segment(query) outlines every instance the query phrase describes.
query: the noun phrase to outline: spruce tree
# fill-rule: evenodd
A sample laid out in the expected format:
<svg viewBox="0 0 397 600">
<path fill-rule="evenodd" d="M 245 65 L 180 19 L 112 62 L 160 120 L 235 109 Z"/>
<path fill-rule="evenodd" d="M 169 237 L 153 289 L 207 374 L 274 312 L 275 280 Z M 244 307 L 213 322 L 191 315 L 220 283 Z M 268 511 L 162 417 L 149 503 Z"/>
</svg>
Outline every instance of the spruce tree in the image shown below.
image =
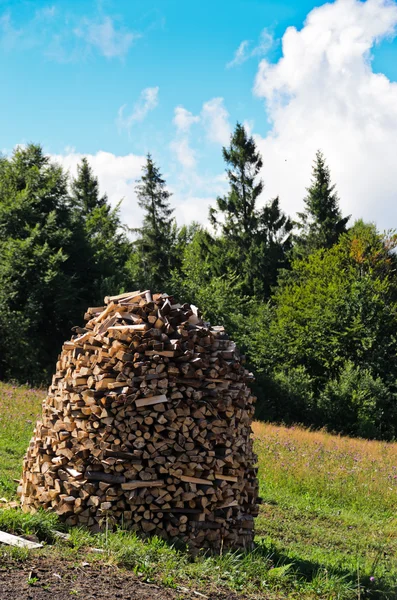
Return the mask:
<svg viewBox="0 0 397 600">
<path fill-rule="evenodd" d="M 86 216 L 96 208 L 103 206 L 107 203 L 107 196 L 105 195 L 101 197 L 99 193 L 99 184 L 86 157 L 82 157 L 81 163 L 77 168 L 77 177 L 72 181 L 71 188 L 71 195 L 75 203 L 81 210 L 84 216 Z"/>
<path fill-rule="evenodd" d="M 277 197 L 268 202 L 262 209 L 259 214 L 259 224 L 258 233 L 256 237 L 256 243 L 260 257 L 258 268 L 259 278 L 257 288 L 265 299 L 269 298 L 274 287 L 276 286 L 280 270 L 284 270 L 290 268 L 290 256 L 293 245 L 293 238 L 292 234 L 293 226 L 293 221 L 281 210 L 279 198 Z"/>
<path fill-rule="evenodd" d="M 291 247 L 291 238 L 292 222 L 281 210 L 278 198 L 273 199 L 260 209 L 257 205 L 259 197 L 263 190 L 263 182 L 258 176 L 262 167 L 262 161 L 253 137 L 249 137 L 244 127 L 237 123 L 229 148 L 223 148 L 223 156 L 228 167 L 227 171 L 230 187 L 228 194 L 217 199 L 217 207 L 210 210 L 210 222 L 221 231 L 221 236 L 215 240 L 209 252 L 216 267 L 214 274 L 218 276 L 228 272 L 238 273 L 240 279 L 243 283 L 243 292 L 249 295 L 254 295 L 262 299 L 269 297 L 272 286 L 276 284 L 279 269 L 288 265 L 287 255 Z"/>
<path fill-rule="evenodd" d="M 223 147 L 223 158 L 228 166 L 227 171 L 230 186 L 230 190 L 227 195 L 217 198 L 217 209 L 210 209 L 210 220 L 215 227 L 220 226 L 223 235 L 240 244 L 245 250 L 250 246 L 252 234 L 256 231 L 258 223 L 258 215 L 256 207 L 257 200 L 263 189 L 263 180 L 256 181 L 257 177 L 262 167 L 262 159 L 256 147 L 253 137 L 249 137 L 243 125 L 238 122 L 231 139 L 229 148 Z M 223 217 L 222 223 L 219 220 L 219 212 Z"/>
<path fill-rule="evenodd" d="M 135 230 L 138 237 L 135 243 L 138 253 L 137 260 L 137 268 L 138 278 L 142 286 L 152 287 L 159 290 L 168 281 L 173 265 L 173 251 L 176 232 L 175 220 L 172 216 L 174 209 L 170 207 L 169 200 L 172 194 L 166 189 L 166 182 L 163 178 L 159 168 L 154 162 L 150 154 L 148 154 L 146 162 L 142 169 L 143 173 L 136 187 L 136 191 L 139 205 L 144 211 L 143 223 L 141 228 Z"/>
<path fill-rule="evenodd" d="M 85 274 L 82 278 L 82 285 L 87 288 L 84 292 L 93 300 L 100 303 L 104 296 L 113 293 L 117 293 L 133 284 L 127 271 L 126 265 L 133 250 L 132 244 L 126 236 L 126 227 L 122 225 L 120 215 L 120 203 L 113 208 L 110 203 L 106 194 L 100 195 L 98 179 L 84 156 L 77 170 L 77 177 L 71 182 L 71 199 L 76 223 L 83 231 L 80 250 L 81 254 L 86 259 L 81 261 L 81 267 Z"/>
<path fill-rule="evenodd" d="M 79 293 L 79 283 L 75 276 L 75 264 L 85 258 L 76 255 L 79 236 L 69 202 L 67 186 L 67 177 L 60 166 L 50 160 L 39 145 L 30 144 L 24 148 L 17 148 L 9 158 L 2 158 L 0 164 L 0 378 L 11 378 L 25 382 L 45 383 L 52 370 L 61 344 L 85 308 Z"/>
<path fill-rule="evenodd" d="M 296 253 L 301 256 L 305 256 L 322 247 L 330 249 L 338 240 L 340 234 L 346 232 L 346 224 L 351 216 L 343 217 L 339 207 L 339 198 L 331 179 L 330 171 L 325 161 L 324 155 L 318 150 L 314 161 L 311 186 L 307 189 L 307 195 L 304 200 L 305 208 L 303 212 L 298 214 L 299 220 L 296 224 L 301 232 L 296 238 Z"/>
<path fill-rule="evenodd" d="M 17 148 L 10 157 L 0 157 L 0 378 L 11 378 L 24 382 L 47 383 L 63 341 L 69 337 L 71 327 L 80 322 L 87 306 L 98 305 L 106 294 L 118 293 L 135 285 L 129 279 L 125 265 L 131 254 L 131 244 L 122 229 L 117 206 L 114 210 L 99 194 L 98 183 L 85 160 L 70 192 L 68 177 L 61 167 L 46 156 L 39 145 L 30 144 L 25 148 Z"/>
</svg>

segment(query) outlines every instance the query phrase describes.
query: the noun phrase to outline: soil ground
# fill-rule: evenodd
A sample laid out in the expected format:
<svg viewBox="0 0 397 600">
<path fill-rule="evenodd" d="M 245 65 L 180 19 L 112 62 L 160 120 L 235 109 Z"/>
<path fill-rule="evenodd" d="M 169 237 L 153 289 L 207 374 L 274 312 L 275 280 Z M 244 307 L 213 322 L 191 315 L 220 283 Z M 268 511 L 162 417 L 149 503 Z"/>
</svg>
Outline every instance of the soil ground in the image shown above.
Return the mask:
<svg viewBox="0 0 397 600">
<path fill-rule="evenodd" d="M 47 557 L 36 557 L 32 560 L 18 562 L 12 561 L 0 564 L 0 600 L 70 600 L 74 598 L 83 600 L 185 600 L 190 599 L 201 600 L 243 600 L 242 596 L 218 593 L 206 595 L 200 594 L 180 588 L 175 590 L 161 587 L 140 581 L 136 576 L 127 571 L 99 563 L 91 564 L 79 561 L 74 563 L 54 558 L 53 560 Z"/>
</svg>

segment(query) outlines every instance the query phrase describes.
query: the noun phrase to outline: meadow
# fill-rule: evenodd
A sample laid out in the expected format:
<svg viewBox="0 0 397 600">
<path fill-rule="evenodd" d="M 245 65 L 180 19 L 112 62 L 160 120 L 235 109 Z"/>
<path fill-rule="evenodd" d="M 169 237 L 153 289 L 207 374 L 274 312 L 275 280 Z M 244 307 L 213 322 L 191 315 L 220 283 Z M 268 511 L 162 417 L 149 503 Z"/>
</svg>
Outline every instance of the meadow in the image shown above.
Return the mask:
<svg viewBox="0 0 397 600">
<path fill-rule="evenodd" d="M 340 600 L 358 598 L 395 599 L 397 595 L 397 518 L 395 509 L 397 490 L 397 444 L 334 436 L 322 431 L 314 432 L 296 426 L 289 428 L 256 422 L 253 427 L 259 467 L 260 491 L 263 502 L 256 523 L 256 548 L 254 552 L 241 555 L 230 553 L 219 556 L 199 556 L 193 559 L 183 550 L 171 547 L 157 539 L 142 541 L 129 532 L 119 531 L 94 536 L 83 530 L 72 530 L 70 545 L 56 544 L 56 554 L 73 562 L 83 555 L 85 560 L 104 561 L 133 571 L 144 580 L 171 587 L 182 585 L 206 593 L 227 589 L 251 597 L 274 599 L 286 598 Z M 23 455 L 28 444 L 45 391 L 0 383 L 0 497 L 2 501 L 15 499 Z M 52 530 L 61 526 L 52 515 L 24 515 L 17 509 L 4 508 L 0 513 L 0 529 L 18 533 L 34 533 L 41 539 L 54 542 Z M 26 551 L 4 549 L 0 553 L 0 561 L 27 559 Z M 92 547 L 103 549 L 101 554 L 87 552 Z M 39 551 L 54 555 L 54 547 Z"/>
</svg>

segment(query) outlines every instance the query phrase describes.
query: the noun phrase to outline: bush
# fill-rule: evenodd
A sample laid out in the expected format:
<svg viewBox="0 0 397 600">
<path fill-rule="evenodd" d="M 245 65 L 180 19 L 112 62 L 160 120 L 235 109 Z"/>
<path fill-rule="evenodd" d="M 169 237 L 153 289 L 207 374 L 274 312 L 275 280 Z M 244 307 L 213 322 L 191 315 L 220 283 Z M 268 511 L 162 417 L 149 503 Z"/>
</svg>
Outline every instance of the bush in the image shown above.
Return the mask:
<svg viewBox="0 0 397 600">
<path fill-rule="evenodd" d="M 326 426 L 335 431 L 356 435 L 386 439 L 393 439 L 397 430 L 397 412 L 395 408 L 397 369 L 397 293 L 395 236 L 384 237 L 378 234 L 374 226 L 358 222 L 333 248 L 317 250 L 306 259 L 295 261 L 291 272 L 285 273 L 274 295 L 272 305 L 260 305 L 250 318 L 249 331 L 244 337 L 248 358 L 259 374 L 257 386 L 258 402 L 257 415 L 283 422 L 296 421 L 307 425 Z"/>
<path fill-rule="evenodd" d="M 328 428 L 347 434 L 370 438 L 391 438 L 395 436 L 395 414 L 390 409 L 393 405 L 394 395 L 390 389 L 380 377 L 374 377 L 370 370 L 354 365 L 351 361 L 347 361 L 344 366 L 338 378 L 331 379 L 326 384 L 319 397 L 318 408 Z"/>
</svg>

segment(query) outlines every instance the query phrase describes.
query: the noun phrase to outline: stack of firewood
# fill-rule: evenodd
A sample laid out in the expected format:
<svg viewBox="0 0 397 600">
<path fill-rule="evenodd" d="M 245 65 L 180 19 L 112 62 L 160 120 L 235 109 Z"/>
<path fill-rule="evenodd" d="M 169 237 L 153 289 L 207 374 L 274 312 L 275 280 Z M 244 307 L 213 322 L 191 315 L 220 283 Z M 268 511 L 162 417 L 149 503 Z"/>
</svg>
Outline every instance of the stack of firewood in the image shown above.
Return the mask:
<svg viewBox="0 0 397 600">
<path fill-rule="evenodd" d="M 203 321 L 195 305 L 176 303 L 171 296 L 145 291 L 105 298 L 106 307 L 88 308 L 85 328 L 75 328 L 76 334 L 63 347 L 48 396 L 43 403 L 42 420 L 37 424 L 25 458 L 22 482 L 20 489 L 22 506 L 25 511 L 34 511 L 40 507 L 53 511 L 70 525 L 84 525 L 95 531 L 118 524 L 144 534 L 157 535 L 169 540 L 178 539 L 194 548 L 249 548 L 253 539 L 253 520 L 257 513 L 257 496 L 256 459 L 250 438 L 254 399 L 247 385 L 253 378 L 243 366 L 239 352 L 222 327 L 213 327 Z"/>
</svg>

